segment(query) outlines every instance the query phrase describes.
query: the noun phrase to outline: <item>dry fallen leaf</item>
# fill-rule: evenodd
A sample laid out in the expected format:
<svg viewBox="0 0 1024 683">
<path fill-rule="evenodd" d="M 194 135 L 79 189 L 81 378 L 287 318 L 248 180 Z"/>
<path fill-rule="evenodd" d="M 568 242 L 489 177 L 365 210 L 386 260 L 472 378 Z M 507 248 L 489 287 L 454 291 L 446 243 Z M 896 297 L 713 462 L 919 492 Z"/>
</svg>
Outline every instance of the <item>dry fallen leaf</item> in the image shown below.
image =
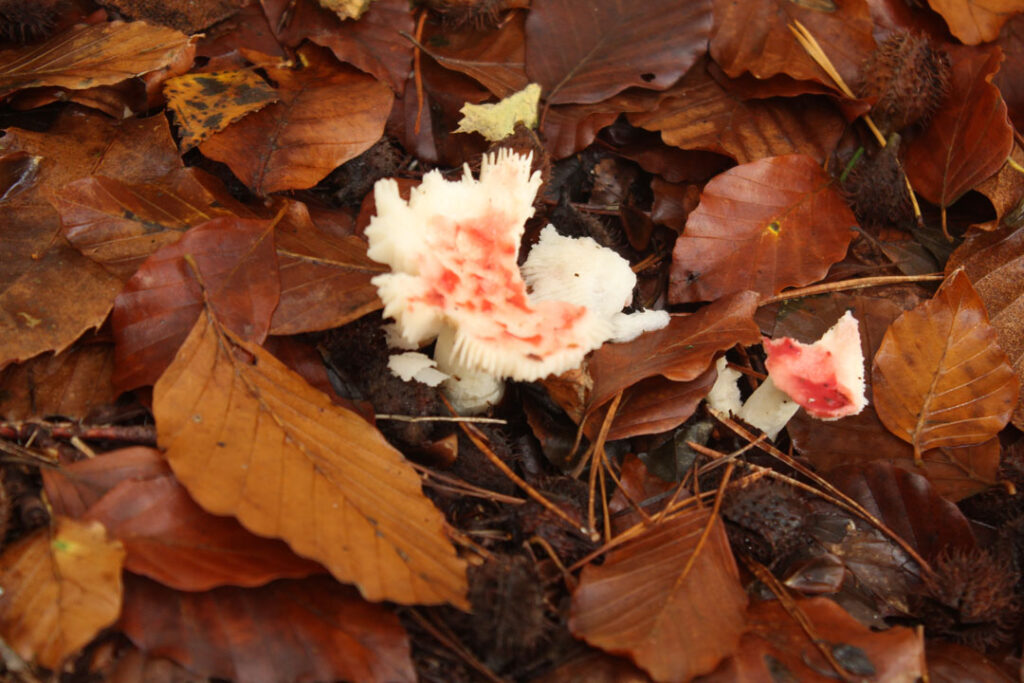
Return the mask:
<svg viewBox="0 0 1024 683">
<path fill-rule="evenodd" d="M 86 345 L 78 345 L 59 354 L 44 354 L 19 364 L 9 366 L 0 372 L 0 417 L 7 421 L 38 419 L 59 416 L 74 420 L 84 420 L 91 410 L 114 402 L 118 395 L 111 382 L 113 363 L 113 348 L 111 344 L 97 343 Z"/>
<path fill-rule="evenodd" d="M 182 151 L 187 151 L 230 124 L 278 99 L 277 92 L 252 70 L 241 70 L 186 74 L 166 80 L 164 87 L 164 93 L 182 136 L 181 141 Z"/>
<path fill-rule="evenodd" d="M 713 670 L 721 660 L 736 651 L 743 628 L 747 601 L 721 520 L 705 508 L 692 510 L 656 525 L 612 551 L 602 565 L 585 567 L 573 598 L 570 620 L 572 633 L 611 653 L 627 654 L 657 681 L 684 681 Z M 711 531 L 705 540 L 701 535 L 710 523 Z"/>
<path fill-rule="evenodd" d="M 37 661 L 42 666 L 57 670 L 67 657 L 75 654 L 104 628 L 112 624 L 120 613 L 122 598 L 121 570 L 124 552 L 120 542 L 108 540 L 103 526 L 97 522 L 82 522 L 66 518 L 57 518 L 54 529 L 43 528 L 8 547 L 0 557 L 0 585 L 4 586 L 0 600 L 0 637 L 24 659 Z"/>
<path fill-rule="evenodd" d="M 189 48 L 190 38 L 174 29 L 143 22 L 113 22 L 76 26 L 39 44 L 0 53 L 0 97 L 20 89 L 44 86 L 56 86 L 78 90 L 104 85 L 109 85 L 168 66 Z"/>
<path fill-rule="evenodd" d="M 950 32 L 966 45 L 973 45 L 994 40 L 998 37 L 1003 24 L 1015 14 L 1024 11 L 1024 0 L 928 0 L 929 6 L 941 15 L 948 25 Z"/>
<path fill-rule="evenodd" d="M 154 388 L 153 406 L 160 443 L 177 477 L 199 504 L 214 514 L 233 515 L 253 533 L 282 538 L 300 555 L 320 561 L 341 581 L 355 583 L 367 599 L 429 604 L 445 602 L 466 608 L 466 568 L 446 536 L 442 515 L 421 492 L 419 477 L 398 451 L 358 415 L 336 406 L 265 351 L 230 335 L 204 311 L 175 359 Z"/>
<path fill-rule="evenodd" d="M 931 300 L 904 314 L 891 325 L 875 357 L 872 372 L 873 400 L 879 418 L 892 433 L 913 446 L 916 461 L 929 449 L 981 444 L 992 438 L 1006 425 L 1017 402 L 1020 382 L 999 346 L 981 300 L 962 271 L 957 271 L 946 280 Z"/>
</svg>

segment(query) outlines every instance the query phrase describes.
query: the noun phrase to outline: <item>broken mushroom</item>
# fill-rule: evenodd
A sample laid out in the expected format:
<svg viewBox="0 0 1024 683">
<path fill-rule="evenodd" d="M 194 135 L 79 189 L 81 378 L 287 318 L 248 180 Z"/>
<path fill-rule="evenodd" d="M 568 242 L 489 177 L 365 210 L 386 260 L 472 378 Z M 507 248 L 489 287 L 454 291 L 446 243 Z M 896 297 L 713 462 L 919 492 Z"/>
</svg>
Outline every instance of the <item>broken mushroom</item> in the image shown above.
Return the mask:
<svg viewBox="0 0 1024 683">
<path fill-rule="evenodd" d="M 366 230 L 370 258 L 391 266 L 391 272 L 374 278 L 386 315 L 395 321 L 395 331 L 404 343 L 420 346 L 436 338 L 434 359 L 438 370 L 448 375 L 442 387 L 455 409 L 465 414 L 481 411 L 501 399 L 504 377 L 528 382 L 577 367 L 587 353 L 610 339 L 625 339 L 668 324 L 666 312 L 621 313 L 629 302 L 636 279 L 626 260 L 586 237 L 578 240 L 561 237 L 548 225 L 520 273 L 517 256 L 526 221 L 533 213 L 533 199 L 540 184 L 539 173 L 530 173 L 531 159 L 505 149 L 483 158 L 479 179 L 474 179 L 467 166 L 461 181 L 446 181 L 437 170 L 426 174 L 407 202 L 400 198 L 396 182 L 386 178 L 375 185 L 376 213 Z"/>
<path fill-rule="evenodd" d="M 763 343 L 767 356 L 768 377 L 741 406 L 735 393 L 716 387 L 712 391 L 715 401 L 708 401 L 714 408 L 730 412 L 774 438 L 801 406 L 810 415 L 819 419 L 832 420 L 860 413 L 867 404 L 864 376 L 864 362 L 858 322 L 848 310 L 816 343 L 804 344 L 788 337 L 773 340 L 765 339 Z M 720 372 L 719 383 L 735 383 L 736 375 Z"/>
</svg>

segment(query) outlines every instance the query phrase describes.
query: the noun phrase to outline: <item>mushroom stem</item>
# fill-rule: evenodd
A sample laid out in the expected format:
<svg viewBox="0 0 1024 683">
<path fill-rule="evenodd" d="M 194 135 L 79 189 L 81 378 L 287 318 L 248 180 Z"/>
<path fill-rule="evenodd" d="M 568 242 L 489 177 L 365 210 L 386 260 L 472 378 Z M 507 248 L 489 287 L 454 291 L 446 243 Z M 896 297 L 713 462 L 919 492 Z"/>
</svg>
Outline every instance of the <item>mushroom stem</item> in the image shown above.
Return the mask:
<svg viewBox="0 0 1024 683">
<path fill-rule="evenodd" d="M 776 386 L 770 374 L 749 397 L 740 409 L 737 416 L 751 426 L 763 431 L 772 441 L 801 407 L 793 400 Z"/>
<path fill-rule="evenodd" d="M 434 356 L 438 370 L 450 376 L 442 385 L 443 392 L 459 415 L 474 415 L 486 411 L 489 407 L 498 403 L 503 398 L 505 381 L 491 373 L 472 368 L 461 362 L 455 348 L 455 333 L 451 326 L 446 325 L 437 337 Z"/>
</svg>

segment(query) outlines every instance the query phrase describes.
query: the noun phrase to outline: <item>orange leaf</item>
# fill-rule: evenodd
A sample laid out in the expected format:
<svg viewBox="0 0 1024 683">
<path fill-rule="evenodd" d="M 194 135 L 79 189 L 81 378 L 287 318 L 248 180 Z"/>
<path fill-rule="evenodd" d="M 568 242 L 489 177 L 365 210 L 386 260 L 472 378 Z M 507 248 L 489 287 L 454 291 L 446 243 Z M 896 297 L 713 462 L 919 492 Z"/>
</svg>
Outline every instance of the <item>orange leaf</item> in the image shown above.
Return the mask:
<svg viewBox="0 0 1024 683">
<path fill-rule="evenodd" d="M 950 258 L 946 268 L 951 270 L 961 265 L 984 304 L 992 326 L 995 330 L 1000 346 L 1007 355 L 1020 381 L 1024 383 L 1024 285 L 1020 275 L 1024 266 L 1024 229 L 1007 226 L 992 232 L 971 234 Z M 1013 418 L 1015 425 L 1024 430 L 1024 394 L 1019 399 Z"/>
<path fill-rule="evenodd" d="M 729 155 L 742 164 L 767 157 L 796 153 L 805 154 L 820 162 L 827 160 L 847 125 L 843 117 L 825 98 L 808 94 L 790 98 L 743 99 L 742 94 L 727 89 L 708 73 L 706 68 L 693 68 L 652 111 L 629 115 L 630 122 L 647 130 L 660 131 L 664 143 L 685 149 L 706 150 Z"/>
<path fill-rule="evenodd" d="M 709 181 L 702 192 L 700 204 L 689 216 L 683 235 L 677 240 L 673 252 L 669 298 L 673 303 L 712 300 L 732 292 L 750 290 L 769 297 L 788 287 L 805 285 L 823 278 L 830 266 L 842 259 L 853 236 L 856 219 L 840 194 L 832 188 L 830 179 L 812 158 L 802 155 L 788 155 L 764 159 L 732 168 Z"/>
<path fill-rule="evenodd" d="M 838 679 L 887 681 L 914 680 L 923 674 L 924 639 L 911 628 L 894 627 L 882 632 L 875 632 L 860 623 L 835 602 L 827 598 L 798 599 L 794 604 L 805 622 L 798 622 L 779 601 L 761 601 L 752 605 L 748 613 L 748 632 L 744 635 L 736 655 L 706 680 L 710 682 L 784 680 L 819 683 L 829 683 Z M 837 675 L 814 644 L 814 638 L 829 645 L 835 659 L 845 669 Z"/>
<path fill-rule="evenodd" d="M 181 143 L 182 152 L 191 149 L 212 135 L 230 124 L 278 99 L 278 93 L 252 70 L 235 70 L 203 73 L 191 73 L 168 79 L 164 86 L 168 109 L 172 111 L 182 136 Z"/>
<path fill-rule="evenodd" d="M 575 635 L 609 652 L 628 655 L 658 681 L 683 681 L 711 671 L 723 658 L 734 652 L 744 628 L 744 613 L 747 601 L 721 520 L 705 509 L 694 509 L 651 528 L 611 552 L 602 566 L 587 565 L 572 599 L 569 627 Z M 709 536 L 701 543 L 702 535 L 709 522 L 712 526 Z"/>
<path fill-rule="evenodd" d="M 227 164 L 244 183 L 258 194 L 312 187 L 336 167 L 367 150 L 380 138 L 394 98 L 388 86 L 372 77 L 334 62 L 332 57 L 318 47 L 299 50 L 306 67 L 298 70 L 281 67 L 266 67 L 269 77 L 278 84 L 279 102 L 269 105 L 208 138 L 200 147 L 204 155 Z"/>
<path fill-rule="evenodd" d="M 623 3 L 610 0 L 593 0 L 582 13 L 579 5 L 571 0 L 534 0 L 526 20 L 526 68 L 530 81 L 540 83 L 549 104 L 600 102 L 633 85 L 663 91 L 682 76 L 705 50 L 711 25 L 710 0 L 691 0 L 683 4 L 669 0 L 650 0 L 640 3 Z"/>
<path fill-rule="evenodd" d="M 872 373 L 874 404 L 880 419 L 891 432 L 913 446 L 916 461 L 927 449 L 980 444 L 994 437 L 1007 423 L 1018 398 L 1019 382 L 1003 351 L 999 347 L 981 300 L 962 271 L 957 271 L 946 280 L 931 300 L 904 314 L 891 325 L 875 357 Z"/>
<path fill-rule="evenodd" d="M 104 85 L 111 85 L 164 67 L 173 63 L 180 54 L 189 49 L 190 38 L 176 30 L 143 22 L 114 22 L 75 26 L 39 44 L 0 53 L 0 96 L 25 88 L 55 86 L 78 90 Z"/>
<path fill-rule="evenodd" d="M 214 514 L 232 514 L 254 533 L 282 538 L 299 554 L 320 561 L 341 581 L 355 583 L 369 600 L 389 599 L 403 604 L 448 602 L 459 607 L 467 606 L 465 563 L 459 559 L 445 534 L 443 517 L 421 492 L 419 477 L 398 451 L 358 415 L 336 406 L 261 348 L 229 337 L 204 311 L 175 359 L 154 388 L 154 407 L 159 441 L 178 478 L 199 504 Z M 237 356 L 239 350 L 253 358 L 252 365 Z"/>
<path fill-rule="evenodd" d="M 799 20 L 817 40 L 846 82 L 851 85 L 856 82 L 862 65 L 874 48 L 872 17 L 864 0 L 849 0 L 842 2 L 825 2 L 834 6 L 834 11 L 822 11 L 810 2 L 795 2 L 791 0 L 714 0 L 714 24 L 710 44 L 710 56 L 733 78 L 747 71 L 762 80 L 781 73 L 798 80 L 813 80 L 833 88 L 833 82 L 799 44 L 788 25 Z"/>
<path fill-rule="evenodd" d="M 311 219 L 305 205 L 293 201 L 288 213 L 275 229 L 275 240 L 281 284 L 280 301 L 272 316 L 270 334 L 287 335 L 327 329 L 343 325 L 381 307 L 375 287 L 370 281 L 372 277 L 387 272 L 387 268 L 366 257 L 367 243 L 354 235 L 336 237 L 318 229 Z"/>
<path fill-rule="evenodd" d="M 342 679 L 358 683 L 415 682 L 408 638 L 397 617 L 383 606 L 367 603 L 351 587 L 339 585 L 328 577 L 279 581 L 257 589 L 227 587 L 199 593 L 176 592 L 144 579 L 128 575 L 125 590 L 125 607 L 120 626 L 138 647 L 149 654 L 171 658 L 191 670 L 209 677 L 259 683 Z"/>
<path fill-rule="evenodd" d="M 1003 24 L 1015 14 L 1024 11 L 1024 0 L 929 0 L 930 7 L 944 18 L 951 33 L 968 46 L 995 40 L 998 37 Z"/>
<path fill-rule="evenodd" d="M 123 390 L 154 383 L 171 361 L 203 308 L 204 293 L 197 278 L 201 278 L 207 300 L 230 328 L 250 341 L 261 343 L 267 335 L 273 310 L 278 304 L 280 287 L 271 233 L 272 221 L 224 217 L 210 220 L 193 228 L 177 242 L 165 247 L 150 257 L 129 281 L 114 303 L 112 323 L 116 343 L 114 384 Z M 199 275 L 193 273 L 186 256 L 198 267 Z"/>
<path fill-rule="evenodd" d="M 4 589 L 0 601 L 0 633 L 6 643 L 25 659 L 34 659 L 45 668 L 58 669 L 65 658 L 76 653 L 103 629 L 115 621 L 120 611 L 122 594 L 121 569 L 124 553 L 120 542 L 107 540 L 104 528 L 97 522 L 86 523 L 58 517 L 54 531 L 44 528 L 8 547 L 0 558 L 0 583 Z"/>
<path fill-rule="evenodd" d="M 951 47 L 949 51 L 953 64 L 950 93 L 922 134 L 908 145 L 904 166 L 914 188 L 931 202 L 943 207 L 949 206 L 963 194 L 996 173 L 1006 160 L 1013 147 L 1013 130 L 1008 118 L 1006 105 L 992 80 L 1003 58 L 999 48 L 981 48 Z"/>
</svg>

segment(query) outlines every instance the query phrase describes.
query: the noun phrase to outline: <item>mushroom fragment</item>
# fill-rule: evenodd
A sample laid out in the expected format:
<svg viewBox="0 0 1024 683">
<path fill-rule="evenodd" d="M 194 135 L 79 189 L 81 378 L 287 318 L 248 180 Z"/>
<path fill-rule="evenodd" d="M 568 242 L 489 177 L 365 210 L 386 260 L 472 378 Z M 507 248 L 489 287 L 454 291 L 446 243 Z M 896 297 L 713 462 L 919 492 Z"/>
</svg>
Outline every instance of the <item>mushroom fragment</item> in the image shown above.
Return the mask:
<svg viewBox="0 0 1024 683">
<path fill-rule="evenodd" d="M 426 174 L 407 202 L 401 199 L 395 181 L 384 179 L 375 184 L 376 213 L 366 230 L 369 258 L 390 265 L 393 272 L 373 278 L 387 316 L 395 320 L 397 333 L 407 344 L 422 345 L 435 338 L 436 369 L 451 376 L 442 386 L 456 409 L 463 413 L 479 412 L 500 399 L 505 377 L 529 382 L 579 366 L 584 356 L 607 340 L 668 324 L 668 314 L 644 315 L 642 321 L 623 321 L 622 307 L 627 304 L 636 281 L 627 261 L 611 251 L 585 241 L 568 257 L 561 239 L 550 225 L 531 254 L 535 267 L 526 268 L 532 294 L 516 262 L 526 220 L 533 214 L 533 199 L 540 184 L 539 173 L 530 173 L 530 158 L 504 149 L 483 159 L 479 179 L 474 179 L 467 166 L 461 181 L 446 181 L 437 170 Z M 550 260 L 551 248 L 561 249 L 554 259 L 572 263 L 573 271 L 591 283 L 609 283 L 594 301 L 559 293 L 550 270 L 537 264 Z M 580 247 L 590 255 L 580 260 Z"/>
</svg>

